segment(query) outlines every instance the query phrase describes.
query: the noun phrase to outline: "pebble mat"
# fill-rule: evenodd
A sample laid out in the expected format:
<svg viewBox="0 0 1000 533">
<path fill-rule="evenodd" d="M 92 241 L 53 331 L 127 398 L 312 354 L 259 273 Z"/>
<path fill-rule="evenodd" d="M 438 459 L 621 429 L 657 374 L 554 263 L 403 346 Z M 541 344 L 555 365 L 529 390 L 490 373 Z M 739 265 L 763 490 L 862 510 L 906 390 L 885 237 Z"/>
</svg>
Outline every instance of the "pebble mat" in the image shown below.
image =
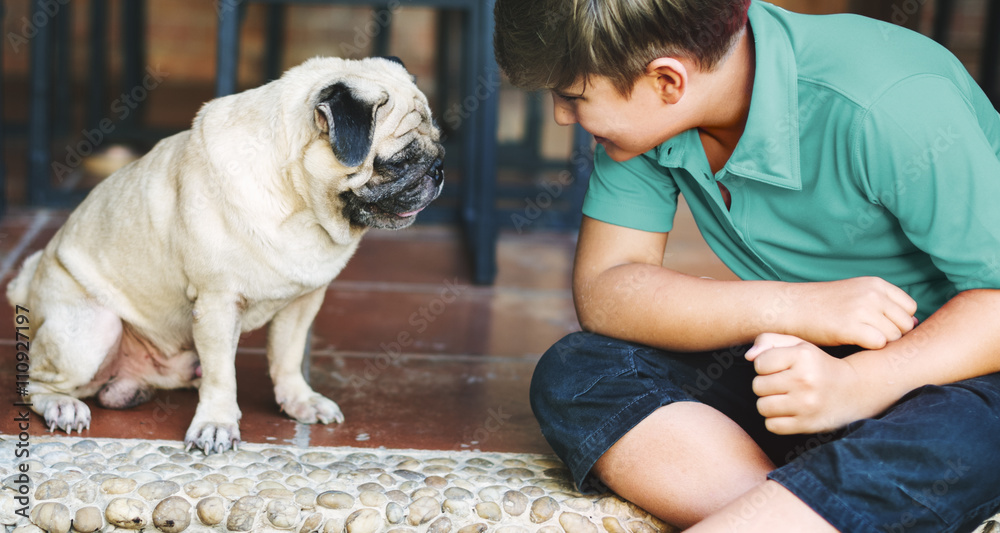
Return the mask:
<svg viewBox="0 0 1000 533">
<path fill-rule="evenodd" d="M 8 533 L 144 531 L 149 532 L 284 531 L 336 533 L 412 532 L 417 533 L 523 533 L 671 533 L 677 531 L 639 508 L 612 495 L 583 496 L 575 491 L 565 466 L 554 456 L 515 454 L 343 448 L 301 448 L 243 443 L 238 451 L 206 456 L 198 451 L 187 453 L 180 442 L 46 437 L 31 437 L 29 460 L 17 459 L 17 437 L 0 436 L 0 522 Z M 32 497 L 26 510 L 16 498 L 26 491 Z M 20 477 L 20 466 L 27 465 L 28 478 Z"/>
</svg>

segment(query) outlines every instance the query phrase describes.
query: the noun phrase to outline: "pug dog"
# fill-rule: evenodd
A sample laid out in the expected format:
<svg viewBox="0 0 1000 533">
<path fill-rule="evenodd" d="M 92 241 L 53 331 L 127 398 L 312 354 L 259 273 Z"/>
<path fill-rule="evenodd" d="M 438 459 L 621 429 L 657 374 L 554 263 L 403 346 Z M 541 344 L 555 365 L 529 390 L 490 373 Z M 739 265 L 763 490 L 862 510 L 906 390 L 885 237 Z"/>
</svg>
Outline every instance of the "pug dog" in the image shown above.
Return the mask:
<svg viewBox="0 0 1000 533">
<path fill-rule="evenodd" d="M 442 160 L 444 151 L 426 99 L 400 61 L 383 58 L 356 60 L 317 57 L 287 71 L 280 79 L 254 89 L 209 101 L 199 111 L 190 129 L 160 141 L 149 153 L 115 173 L 92 190 L 43 250 L 29 256 L 6 290 L 9 303 L 31 309 L 29 401 L 51 430 L 78 431 L 88 428 L 93 414 L 81 399 L 96 395 L 100 406 L 125 409 L 150 399 L 154 390 L 197 386 L 200 401 L 185 437 L 188 449 L 199 447 L 206 453 L 226 451 L 238 445 L 241 413 L 236 400 L 235 358 L 240 334 L 269 324 L 267 358 L 276 401 L 283 411 L 302 423 L 343 422 L 337 403 L 313 391 L 302 375 L 301 366 L 309 328 L 322 303 L 327 286 L 345 266 L 368 228 L 405 228 L 440 193 L 443 183 Z"/>
</svg>

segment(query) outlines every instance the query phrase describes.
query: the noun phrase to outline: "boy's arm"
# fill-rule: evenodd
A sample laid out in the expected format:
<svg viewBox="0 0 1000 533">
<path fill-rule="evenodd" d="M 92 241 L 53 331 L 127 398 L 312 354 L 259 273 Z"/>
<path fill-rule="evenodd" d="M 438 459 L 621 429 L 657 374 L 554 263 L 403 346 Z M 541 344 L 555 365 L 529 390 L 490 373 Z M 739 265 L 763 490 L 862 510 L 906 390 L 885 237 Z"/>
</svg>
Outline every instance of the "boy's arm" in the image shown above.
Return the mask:
<svg viewBox="0 0 1000 533">
<path fill-rule="evenodd" d="M 639 231 L 584 217 L 579 236 L 574 273 L 574 298 L 579 319 L 584 330 L 674 351 L 704 351 L 751 343 L 762 332 L 775 332 L 793 335 L 820 345 L 852 344 L 873 349 L 880 348 L 911 330 L 914 325 L 915 302 L 900 289 L 878 278 L 862 278 L 820 283 L 789 283 L 769 281 L 720 281 L 689 276 L 661 267 L 668 234 Z"/>
<path fill-rule="evenodd" d="M 862 351 L 841 360 L 831 357 L 813 345 L 794 337 L 763 334 L 747 357 L 753 360 L 759 375 L 754 382 L 754 391 L 759 395 L 758 409 L 767 419 L 767 429 L 779 434 L 812 433 L 835 429 L 853 421 L 877 415 L 912 390 L 924 385 L 941 385 L 1000 371 L 1000 330 L 996 326 L 1000 321 L 1000 290 L 978 289 L 961 292 L 909 334 L 879 350 Z"/>
</svg>

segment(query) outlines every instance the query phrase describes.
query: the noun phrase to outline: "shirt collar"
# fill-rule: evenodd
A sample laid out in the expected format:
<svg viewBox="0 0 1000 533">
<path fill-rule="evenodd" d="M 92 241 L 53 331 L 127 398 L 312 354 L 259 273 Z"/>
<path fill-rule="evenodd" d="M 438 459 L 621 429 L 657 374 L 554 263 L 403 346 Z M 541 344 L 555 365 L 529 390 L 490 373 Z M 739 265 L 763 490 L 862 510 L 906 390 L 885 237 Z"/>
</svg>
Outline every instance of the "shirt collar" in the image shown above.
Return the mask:
<svg viewBox="0 0 1000 533">
<path fill-rule="evenodd" d="M 802 189 L 799 146 L 799 130 L 797 74 L 793 51 L 786 29 L 776 21 L 768 9 L 778 9 L 773 6 L 764 7 L 758 0 L 753 0 L 748 14 L 755 44 L 756 66 L 752 97 L 746 129 L 730 159 L 725 166 L 725 170 L 735 175 L 784 188 L 798 190 Z M 656 160 L 664 167 L 688 167 L 692 157 L 704 157 L 701 147 L 692 143 L 700 143 L 700 137 L 692 129 L 667 141 L 656 149 Z"/>
</svg>

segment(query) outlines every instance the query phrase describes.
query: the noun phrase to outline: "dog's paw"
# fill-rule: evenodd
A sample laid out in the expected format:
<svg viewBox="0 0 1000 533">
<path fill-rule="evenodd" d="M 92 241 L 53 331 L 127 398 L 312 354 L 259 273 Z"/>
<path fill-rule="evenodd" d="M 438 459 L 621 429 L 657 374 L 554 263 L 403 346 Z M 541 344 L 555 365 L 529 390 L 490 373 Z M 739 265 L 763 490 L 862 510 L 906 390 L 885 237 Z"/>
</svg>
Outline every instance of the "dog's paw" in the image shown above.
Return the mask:
<svg viewBox="0 0 1000 533">
<path fill-rule="evenodd" d="M 187 431 L 185 437 L 186 449 L 199 448 L 203 450 L 206 455 L 213 453 L 220 453 L 237 449 L 240 441 L 240 433 L 237 423 L 229 424 L 213 422 L 199 423 L 195 420 Z"/>
<path fill-rule="evenodd" d="M 317 423 L 327 424 L 333 422 L 340 423 L 344 422 L 344 417 L 338 405 L 334 401 L 314 392 L 300 400 L 280 402 L 283 411 L 293 418 L 302 423 L 311 424 Z"/>
<path fill-rule="evenodd" d="M 33 394 L 31 398 L 33 404 L 42 411 L 45 422 L 51 432 L 58 428 L 71 435 L 74 430 L 81 432 L 85 429 L 89 429 L 91 420 L 91 413 L 89 407 L 79 399 L 70 396 L 59 394 Z"/>
</svg>

